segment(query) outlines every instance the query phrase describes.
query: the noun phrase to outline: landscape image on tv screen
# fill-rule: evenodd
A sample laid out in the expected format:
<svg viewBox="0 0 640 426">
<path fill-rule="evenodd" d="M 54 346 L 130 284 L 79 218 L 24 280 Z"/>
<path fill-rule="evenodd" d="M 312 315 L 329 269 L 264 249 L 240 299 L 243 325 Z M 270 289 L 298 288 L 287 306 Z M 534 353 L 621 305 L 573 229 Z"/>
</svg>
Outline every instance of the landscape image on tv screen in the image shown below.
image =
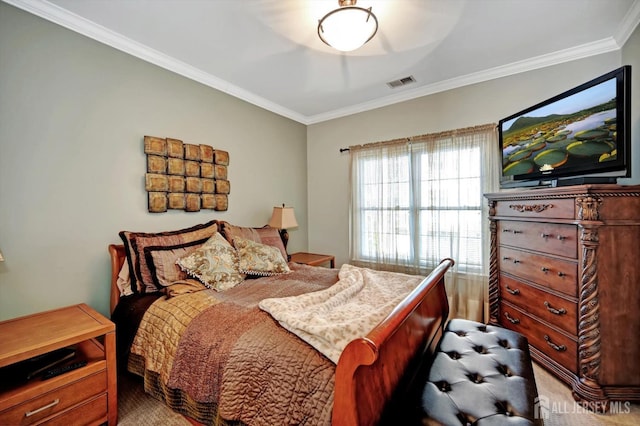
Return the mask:
<svg viewBox="0 0 640 426">
<path fill-rule="evenodd" d="M 612 78 L 594 86 L 531 111 L 522 114 L 502 123 L 502 130 L 503 176 L 525 175 L 533 173 L 551 174 L 578 167 L 583 169 L 590 164 L 597 167 L 617 158 L 616 105 L 616 79 Z"/>
</svg>

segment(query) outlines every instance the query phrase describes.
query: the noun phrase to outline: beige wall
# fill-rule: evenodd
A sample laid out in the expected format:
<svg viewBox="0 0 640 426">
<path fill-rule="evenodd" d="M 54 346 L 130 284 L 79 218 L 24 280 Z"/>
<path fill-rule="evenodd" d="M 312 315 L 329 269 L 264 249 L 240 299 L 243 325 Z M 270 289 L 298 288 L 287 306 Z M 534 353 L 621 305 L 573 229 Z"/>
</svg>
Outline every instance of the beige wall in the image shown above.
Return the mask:
<svg viewBox="0 0 640 426">
<path fill-rule="evenodd" d="M 6 261 L 0 264 L 0 320 L 73 303 L 86 302 L 104 313 L 108 313 L 109 271 L 107 244 L 119 242 L 117 233 L 122 229 L 156 231 L 189 226 L 216 218 L 231 221 L 239 225 L 262 226 L 268 221 L 273 206 L 283 203 L 294 207 L 300 227 L 290 231 L 290 248 L 294 251 L 307 248 L 306 137 L 305 126 L 164 70 L 0 2 L 0 246 Z M 143 135 L 168 136 L 182 139 L 186 142 L 207 144 L 230 152 L 229 177 L 231 184 L 228 213 L 208 211 L 193 213 L 177 211 L 160 214 L 148 214 L 144 181 L 146 159 L 143 150 Z"/>
<path fill-rule="evenodd" d="M 7 261 L 0 263 L 0 320 L 73 303 L 86 302 L 106 314 L 108 307 L 109 266 L 106 245 L 119 242 L 117 232 L 123 229 L 156 231 L 188 226 L 215 218 L 232 221 L 240 225 L 260 226 L 268 220 L 272 206 L 283 203 L 294 207 L 300 227 L 290 231 L 290 251 L 306 250 L 336 254 L 338 264 L 348 261 L 348 153 L 338 153 L 341 147 L 492 122 L 626 63 L 633 65 L 633 159 L 635 178 L 627 183 L 640 183 L 640 34 L 638 28 L 621 51 L 478 84 L 315 125 L 304 126 L 144 62 L 0 2 L 0 247 Z M 229 174 L 232 189 L 229 212 L 172 212 L 154 215 L 147 213 L 144 186 L 145 159 L 141 139 L 146 134 L 179 138 L 191 143 L 204 143 L 229 151 L 231 159 Z"/>
<path fill-rule="evenodd" d="M 362 144 L 495 122 L 504 117 L 537 103 L 625 64 L 634 65 L 633 82 L 634 89 L 633 122 L 633 150 L 634 181 L 621 179 L 620 183 L 640 183 L 640 98 L 638 92 L 640 69 L 640 45 L 638 41 L 640 29 L 636 29 L 634 36 L 627 42 L 622 51 L 605 54 L 456 89 L 366 112 L 309 126 L 307 132 L 309 236 L 309 251 L 335 254 L 337 265 L 348 261 L 349 226 L 348 221 L 349 197 L 348 177 L 349 171 L 349 153 L 339 153 L 339 148 Z"/>
</svg>

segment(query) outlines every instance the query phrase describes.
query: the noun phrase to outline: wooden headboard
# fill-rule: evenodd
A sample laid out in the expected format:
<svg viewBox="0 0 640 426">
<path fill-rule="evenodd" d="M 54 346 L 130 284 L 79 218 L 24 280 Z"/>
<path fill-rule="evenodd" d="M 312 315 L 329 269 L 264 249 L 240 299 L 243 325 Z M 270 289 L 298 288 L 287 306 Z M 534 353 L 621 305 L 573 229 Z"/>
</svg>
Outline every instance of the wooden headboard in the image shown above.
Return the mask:
<svg viewBox="0 0 640 426">
<path fill-rule="evenodd" d="M 126 255 L 124 245 L 118 245 L 112 244 L 108 246 L 111 262 L 111 277 L 110 300 L 110 313 L 112 313 L 120 298 L 120 292 L 117 285 L 117 281 L 119 273 L 126 258 Z"/>
</svg>

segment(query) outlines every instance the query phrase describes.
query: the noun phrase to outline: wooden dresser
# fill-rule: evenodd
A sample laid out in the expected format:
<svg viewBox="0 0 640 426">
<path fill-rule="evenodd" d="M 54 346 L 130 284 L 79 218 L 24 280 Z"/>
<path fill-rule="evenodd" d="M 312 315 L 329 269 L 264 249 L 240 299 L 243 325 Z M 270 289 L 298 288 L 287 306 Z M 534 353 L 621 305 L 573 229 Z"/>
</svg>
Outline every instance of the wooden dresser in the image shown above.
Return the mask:
<svg viewBox="0 0 640 426">
<path fill-rule="evenodd" d="M 490 322 L 522 333 L 528 338 L 533 358 L 572 387 L 574 398 L 605 410 L 610 400 L 640 400 L 640 186 L 598 185 L 581 185 L 566 187 L 520 190 L 488 194 L 491 235 L 489 298 L 490 306 Z"/>
<path fill-rule="evenodd" d="M 81 304 L 0 322 L 0 376 L 4 376 L 0 382 L 0 425 L 98 425 L 107 424 L 113 426 L 117 425 L 117 386 L 115 352 L 115 325 L 86 304 Z M 27 360 L 32 360 L 56 350 L 70 346 L 74 348 L 74 361 L 82 361 L 85 365 L 49 379 L 43 379 L 41 374 L 7 381 L 12 368 Z"/>
</svg>

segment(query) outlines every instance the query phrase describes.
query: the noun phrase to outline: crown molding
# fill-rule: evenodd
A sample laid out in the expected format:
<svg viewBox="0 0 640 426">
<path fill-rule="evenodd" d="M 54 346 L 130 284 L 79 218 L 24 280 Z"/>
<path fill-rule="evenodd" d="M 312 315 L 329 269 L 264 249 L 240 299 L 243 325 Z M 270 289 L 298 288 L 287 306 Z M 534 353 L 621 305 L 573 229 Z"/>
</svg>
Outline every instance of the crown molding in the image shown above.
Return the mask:
<svg viewBox="0 0 640 426">
<path fill-rule="evenodd" d="M 261 97 L 201 70 L 126 37 L 47 1 L 43 0 L 1 0 L 7 3 L 49 21 L 150 63 L 240 99 L 277 114 L 304 124 L 306 120 L 305 116 Z"/>
<path fill-rule="evenodd" d="M 308 117 L 307 124 L 314 124 L 383 107 L 429 95 L 470 85 L 525 72 L 613 51 L 621 49 L 612 37 L 575 47 L 539 56 L 470 74 L 438 82 L 371 101 L 332 111 Z"/>
<path fill-rule="evenodd" d="M 1 0 L 9 4 L 138 58 L 282 116 L 306 125 L 314 124 L 355 114 L 441 92 L 571 61 L 613 51 L 619 50 L 633 32 L 640 21 L 640 0 L 636 0 L 625 17 L 615 37 L 611 37 L 594 42 L 524 60 L 431 84 L 373 100 L 311 116 L 307 116 L 291 110 L 169 56 L 157 51 L 88 20 L 44 0 Z"/>
<path fill-rule="evenodd" d="M 634 2 L 625 16 L 619 28 L 617 33 L 614 37 L 618 45 L 621 47 L 625 44 L 636 28 L 640 22 L 640 0 L 635 0 Z"/>
</svg>

